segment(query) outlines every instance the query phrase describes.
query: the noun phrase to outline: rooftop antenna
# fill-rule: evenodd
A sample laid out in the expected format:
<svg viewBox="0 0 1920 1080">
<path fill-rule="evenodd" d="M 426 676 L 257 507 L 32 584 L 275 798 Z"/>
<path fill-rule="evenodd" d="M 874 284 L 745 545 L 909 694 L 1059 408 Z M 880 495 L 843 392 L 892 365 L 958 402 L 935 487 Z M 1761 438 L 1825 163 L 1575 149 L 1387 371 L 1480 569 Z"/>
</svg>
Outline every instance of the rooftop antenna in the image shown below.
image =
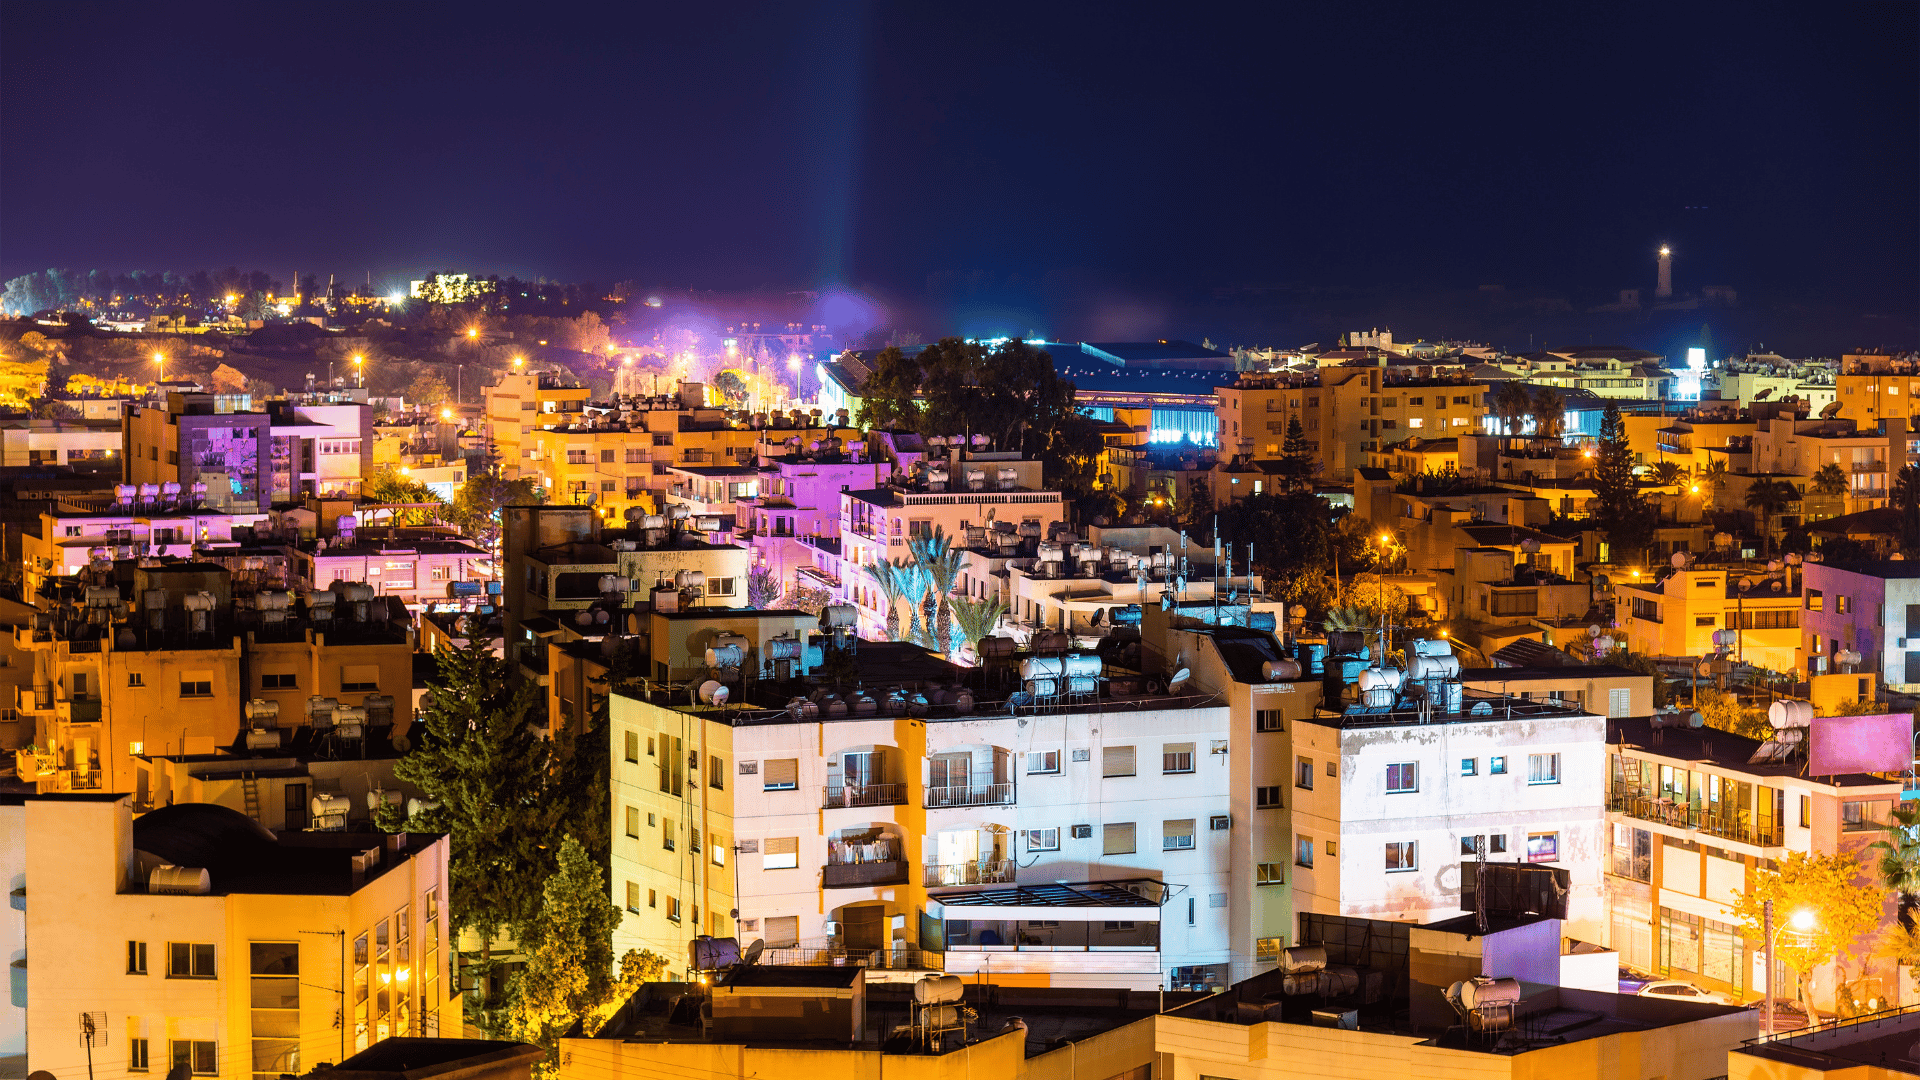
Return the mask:
<svg viewBox="0 0 1920 1080">
<path fill-rule="evenodd" d="M 87 1052 L 88 1079 L 93 1080 L 93 1074 L 91 1050 L 96 1046 L 105 1047 L 107 1043 L 106 1020 L 106 1012 L 88 1012 L 84 1011 L 79 1014 L 79 1031 L 81 1041 Z"/>
<path fill-rule="evenodd" d="M 1216 629 L 1220 626 L 1219 596 L 1220 580 L 1220 563 L 1222 555 L 1222 545 L 1218 525 L 1217 512 L 1213 518 L 1213 551 L 1214 557 L 1212 570 L 1213 582 L 1212 594 L 1213 606 L 1213 624 Z M 1228 557 L 1230 560 L 1230 546 L 1228 546 Z M 1228 577 L 1231 578 L 1230 568 Z"/>
</svg>

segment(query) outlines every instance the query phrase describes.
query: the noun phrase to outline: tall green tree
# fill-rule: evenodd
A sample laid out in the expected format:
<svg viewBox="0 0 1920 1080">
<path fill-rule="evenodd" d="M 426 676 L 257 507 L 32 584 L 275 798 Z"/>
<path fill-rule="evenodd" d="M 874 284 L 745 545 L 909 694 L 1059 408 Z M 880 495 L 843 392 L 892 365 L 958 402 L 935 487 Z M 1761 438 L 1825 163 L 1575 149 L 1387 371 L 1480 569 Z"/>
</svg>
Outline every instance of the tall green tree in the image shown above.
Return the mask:
<svg viewBox="0 0 1920 1080">
<path fill-rule="evenodd" d="M 391 466 L 383 466 L 363 482 L 361 494 L 380 503 L 400 503 L 445 505 L 439 494 L 425 484 L 400 473 Z M 438 514 L 433 510 L 408 509 L 394 511 L 394 524 L 409 525 L 425 525 Z"/>
<path fill-rule="evenodd" d="M 467 478 L 456 492 L 448 512 L 448 518 L 468 536 L 491 548 L 500 541 L 502 530 L 501 508 L 514 505 L 537 505 L 545 502 L 542 489 L 532 477 L 505 478 L 496 459 L 491 454 L 483 463 L 470 464 Z"/>
<path fill-rule="evenodd" d="M 763 609 L 771 607 L 781 595 L 781 586 L 777 575 L 773 567 L 763 564 L 752 567 L 747 576 L 747 592 L 748 608 Z"/>
<path fill-rule="evenodd" d="M 1502 429 L 1509 438 L 1517 436 L 1523 431 L 1526 418 L 1533 403 L 1533 398 L 1526 383 L 1518 380 L 1507 380 L 1493 394 L 1492 411 L 1501 421 Z"/>
<path fill-rule="evenodd" d="M 889 346 L 881 351 L 875 359 L 872 372 L 861 390 L 861 400 L 854 419 L 857 426 L 864 430 L 889 429 L 920 430 L 923 409 L 920 403 L 921 365 L 917 358 L 907 355 L 899 347 Z"/>
<path fill-rule="evenodd" d="M 1307 439 L 1299 418 L 1296 414 L 1290 417 L 1281 448 L 1280 472 L 1283 487 L 1289 492 L 1311 488 L 1313 477 L 1321 466 L 1314 453 L 1312 443 Z"/>
<path fill-rule="evenodd" d="M 1633 476 L 1631 454 L 1620 409 L 1616 403 L 1609 403 L 1603 413 L 1594 478 L 1595 500 L 1598 504 L 1593 516 L 1612 549 L 1612 557 L 1616 562 L 1643 556 L 1652 541 L 1657 522 L 1657 507 L 1640 499 L 1637 484 Z"/>
<path fill-rule="evenodd" d="M 383 808 L 380 828 L 450 834 L 449 893 L 452 931 L 474 930 L 486 944 L 502 931 L 517 932 L 539 911 L 540 885 L 554 871 L 560 830 L 581 807 L 556 786 L 552 743 L 536 735 L 526 719 L 539 690 L 531 681 L 512 685 L 506 660 L 494 655 L 486 641 L 477 637 L 466 647 L 443 647 L 435 653 L 436 669 L 420 715 L 410 732 L 412 748 L 394 764 L 395 776 L 438 804 L 409 819 L 397 808 Z"/>
<path fill-rule="evenodd" d="M 538 914 L 524 926 L 520 944 L 526 956 L 525 966 L 510 982 L 506 1035 L 543 1048 L 548 1054 L 537 1070 L 542 1077 L 553 1076 L 559 1064 L 559 1039 L 576 1023 L 591 1037 L 642 983 L 657 979 L 667 968 L 667 959 L 649 951 L 630 950 L 623 959 L 618 977 L 614 974 L 612 934 L 621 919 L 621 910 L 610 903 L 603 873 L 578 841 L 569 836 L 559 846 L 555 872 L 544 880 Z"/>
<path fill-rule="evenodd" d="M 1899 511 L 1902 547 L 1909 552 L 1920 548 L 1920 468 L 1913 465 L 1904 465 L 1895 474 L 1889 493 L 1889 504 Z"/>
</svg>

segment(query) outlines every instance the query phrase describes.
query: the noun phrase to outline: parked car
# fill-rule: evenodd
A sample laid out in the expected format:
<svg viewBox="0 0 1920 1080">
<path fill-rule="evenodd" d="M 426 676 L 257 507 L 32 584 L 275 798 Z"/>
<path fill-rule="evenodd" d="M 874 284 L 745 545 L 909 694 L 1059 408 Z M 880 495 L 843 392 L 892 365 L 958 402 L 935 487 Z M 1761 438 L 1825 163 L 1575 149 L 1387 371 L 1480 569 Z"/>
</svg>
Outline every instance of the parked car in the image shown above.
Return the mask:
<svg viewBox="0 0 1920 1080">
<path fill-rule="evenodd" d="M 1807 1005 L 1797 999 L 1774 998 L 1773 1032 L 1795 1031 L 1808 1027 Z M 1834 1020 L 1833 1014 L 1819 1012 L 1815 1010 L 1815 1024 L 1827 1024 Z M 1764 1024 L 1764 1001 L 1749 1006 L 1760 1014 Z"/>
<path fill-rule="evenodd" d="M 1681 1000 L 1717 1004 L 1732 1004 L 1726 995 L 1696 987 L 1684 981 L 1668 979 L 1651 982 L 1636 992 L 1638 996 L 1656 997 L 1671 1000 Z"/>
<path fill-rule="evenodd" d="M 1657 977 L 1622 965 L 1618 970 L 1618 989 L 1620 993 L 1632 995 L 1637 994 L 1646 986 L 1655 981 Z"/>
</svg>

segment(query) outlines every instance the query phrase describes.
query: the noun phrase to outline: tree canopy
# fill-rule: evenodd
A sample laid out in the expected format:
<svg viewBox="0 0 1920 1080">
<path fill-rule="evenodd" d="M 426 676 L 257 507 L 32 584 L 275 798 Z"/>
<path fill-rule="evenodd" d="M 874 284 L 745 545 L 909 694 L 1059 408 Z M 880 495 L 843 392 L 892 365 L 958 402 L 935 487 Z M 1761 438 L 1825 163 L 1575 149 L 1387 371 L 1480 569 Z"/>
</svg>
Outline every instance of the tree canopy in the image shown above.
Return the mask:
<svg viewBox="0 0 1920 1080">
<path fill-rule="evenodd" d="M 1642 556 L 1651 544 L 1657 523 L 1657 507 L 1640 499 L 1632 468 L 1632 460 L 1622 415 L 1617 404 L 1609 403 L 1603 413 L 1594 479 L 1595 497 L 1598 506 L 1593 516 L 1612 549 L 1612 561 Z"/>
</svg>

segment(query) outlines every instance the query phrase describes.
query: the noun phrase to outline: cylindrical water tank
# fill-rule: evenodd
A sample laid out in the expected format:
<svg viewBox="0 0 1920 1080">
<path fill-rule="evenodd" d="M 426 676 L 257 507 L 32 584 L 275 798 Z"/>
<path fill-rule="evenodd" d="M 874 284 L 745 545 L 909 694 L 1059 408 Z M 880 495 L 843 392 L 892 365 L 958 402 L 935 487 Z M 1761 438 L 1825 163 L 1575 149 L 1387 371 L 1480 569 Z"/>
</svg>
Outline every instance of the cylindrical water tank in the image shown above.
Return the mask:
<svg viewBox="0 0 1920 1080">
<path fill-rule="evenodd" d="M 676 573 L 674 581 L 677 588 L 684 589 L 703 587 L 706 581 L 706 576 L 703 571 L 691 570 L 681 570 Z"/>
<path fill-rule="evenodd" d="M 397 790 L 391 791 L 377 789 L 368 791 L 365 798 L 366 805 L 369 810 L 376 810 L 382 805 L 401 806 L 405 797 L 402 792 Z"/>
<path fill-rule="evenodd" d="M 351 809 L 351 801 L 343 794 L 334 793 L 332 794 L 317 795 L 310 800 L 310 809 L 313 817 L 318 818 L 331 815 L 347 815 Z"/>
<path fill-rule="evenodd" d="M 211 891 L 210 873 L 207 869 L 198 867 L 186 867 L 168 864 L 155 867 L 150 871 L 147 885 L 149 894 L 164 895 L 208 895 Z"/>
<path fill-rule="evenodd" d="M 407 812 L 410 819 L 426 812 L 439 809 L 442 804 L 437 800 L 425 800 L 418 798 L 410 798 L 407 802 Z"/>
<path fill-rule="evenodd" d="M 1324 970 L 1327 965 L 1327 958 L 1324 946 L 1314 945 L 1289 947 L 1283 951 L 1281 961 L 1282 974 L 1297 974 L 1310 973 Z"/>
<path fill-rule="evenodd" d="M 1277 660 L 1270 660 L 1260 665 L 1260 677 L 1270 682 L 1283 682 L 1300 677 L 1300 660 L 1283 659 Z"/>
<path fill-rule="evenodd" d="M 1813 708 L 1810 702 L 1795 700 L 1782 700 L 1774 702 L 1769 708 L 1768 717 L 1770 725 L 1776 729 L 1808 727 L 1813 716 Z"/>
<path fill-rule="evenodd" d="M 926 1005 L 960 1001 L 964 993 L 964 981 L 954 974 L 924 978 L 914 984 L 914 999 L 917 1004 Z"/>
<path fill-rule="evenodd" d="M 717 668 L 739 667 L 745 660 L 744 650 L 738 645 L 727 644 L 705 649 L 705 660 L 708 667 Z"/>
</svg>

